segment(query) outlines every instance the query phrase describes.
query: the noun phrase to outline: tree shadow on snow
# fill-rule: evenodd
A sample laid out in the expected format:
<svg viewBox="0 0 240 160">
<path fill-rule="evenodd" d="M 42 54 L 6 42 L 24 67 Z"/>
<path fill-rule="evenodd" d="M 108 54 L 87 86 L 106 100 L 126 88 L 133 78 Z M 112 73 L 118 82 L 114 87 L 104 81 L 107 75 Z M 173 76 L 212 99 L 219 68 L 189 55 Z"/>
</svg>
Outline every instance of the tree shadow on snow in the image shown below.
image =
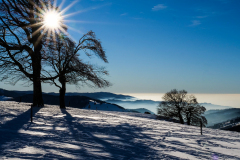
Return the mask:
<svg viewBox="0 0 240 160">
<path fill-rule="evenodd" d="M 17 148 L 23 144 L 21 142 L 23 138 L 25 136 L 27 136 L 22 133 L 18 132 L 24 127 L 22 126 L 27 126 L 28 128 L 31 124 L 31 120 L 30 122 L 31 116 L 31 108 L 25 112 L 21 114 L 1 125 L 0 126 L 0 155 L 3 156 L 5 155 L 4 149 L 8 149 L 9 150 Z M 33 118 L 34 120 L 34 115 L 42 108 L 38 107 L 33 107 Z M 10 142 L 14 142 L 14 145 L 10 145 L 9 146 Z"/>
<path fill-rule="evenodd" d="M 70 115 L 67 110 L 61 110 L 63 114 L 66 114 L 65 118 L 67 123 L 70 131 L 75 138 L 80 141 L 81 149 L 77 151 L 79 155 L 87 159 L 147 159 L 152 159 L 155 152 L 148 144 L 144 142 L 141 138 L 145 138 L 152 139 L 144 134 L 140 133 L 143 129 L 139 127 L 129 125 L 129 123 L 121 123 L 121 125 L 114 126 L 110 124 L 100 125 L 96 125 L 99 123 L 93 124 L 95 123 L 87 124 L 81 123 L 82 118 L 75 118 Z M 172 159 L 177 159 L 177 157 L 168 154 L 167 158 Z M 159 159 L 159 156 L 154 158 Z"/>
<path fill-rule="evenodd" d="M 177 153 L 178 152 L 192 156 L 196 158 L 211 159 L 213 154 L 211 151 L 197 146 L 205 142 L 198 141 L 195 143 L 196 136 L 186 135 L 177 132 L 172 134 L 172 137 L 184 139 L 192 139 L 189 144 L 175 139 L 167 138 L 167 135 L 162 135 L 156 134 L 159 138 L 159 140 L 154 139 L 153 132 L 154 131 L 148 132 L 148 128 L 144 127 L 145 123 L 139 124 L 128 123 L 129 119 L 121 121 L 121 117 L 113 118 L 117 115 L 113 115 L 101 113 L 98 116 L 98 112 L 92 111 L 91 115 L 87 116 L 89 112 L 81 111 L 83 115 L 69 114 L 70 110 L 60 109 L 48 114 L 44 111 L 43 115 L 37 114 L 35 119 L 40 122 L 31 124 L 29 121 L 30 110 L 1 126 L 1 133 L 4 128 L 9 131 L 13 125 L 15 131 L 22 129 L 22 126 L 27 129 L 27 125 L 31 125 L 28 130 L 30 132 L 35 132 L 32 135 L 8 131 L 11 135 L 0 135 L 0 144 L 1 146 L 0 155 L 9 158 L 38 159 L 102 159 L 123 160 L 127 159 L 131 160 L 138 159 L 170 159 L 177 160 L 182 158 Z M 236 159 L 239 157 L 237 157 L 226 155 L 223 153 L 218 156 Z M 109 123 L 108 117 L 114 122 Z M 35 134 L 41 132 L 42 135 Z M 216 144 L 208 144 L 212 146 Z M 4 150 L 6 146 L 8 150 Z M 14 126 L 15 123 L 19 125 Z M 176 152 L 175 154 L 171 152 Z"/>
<path fill-rule="evenodd" d="M 65 117 L 68 124 L 69 129 L 72 134 L 77 140 L 82 142 L 82 148 L 78 151 L 80 155 L 87 159 L 127 159 L 143 158 L 142 156 L 135 153 L 140 151 L 146 155 L 149 154 L 147 148 L 148 146 L 135 142 L 135 143 L 131 142 L 131 138 L 126 136 L 127 132 L 132 135 L 133 136 L 137 133 L 131 132 L 129 128 L 124 134 L 123 131 L 123 127 L 130 127 L 126 125 L 128 124 L 124 124 L 120 126 L 98 126 L 97 124 L 87 125 L 81 124 L 81 120 L 78 118 L 79 123 L 75 121 L 77 120 L 69 114 L 66 110 L 62 110 L 62 113 L 66 115 Z M 103 133 L 107 133 L 107 135 L 101 134 Z M 122 131 L 118 130 L 122 129 Z M 128 142 L 127 144 L 124 142 Z"/>
</svg>

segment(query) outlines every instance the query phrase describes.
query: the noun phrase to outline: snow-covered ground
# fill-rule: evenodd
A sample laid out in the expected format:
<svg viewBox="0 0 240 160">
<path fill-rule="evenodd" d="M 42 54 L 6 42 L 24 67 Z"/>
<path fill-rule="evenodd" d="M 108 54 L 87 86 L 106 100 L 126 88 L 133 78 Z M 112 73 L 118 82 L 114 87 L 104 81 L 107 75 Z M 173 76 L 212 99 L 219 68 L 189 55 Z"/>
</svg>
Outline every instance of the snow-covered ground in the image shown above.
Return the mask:
<svg viewBox="0 0 240 160">
<path fill-rule="evenodd" d="M 8 100 L 12 99 L 12 97 L 0 96 L 0 101 L 8 101 Z"/>
<path fill-rule="evenodd" d="M 88 105 L 82 108 L 83 109 L 95 110 L 108 111 L 114 111 L 123 112 L 127 112 L 127 110 L 123 108 L 118 107 L 117 105 L 105 103 L 102 104 L 95 101 L 91 100 Z"/>
<path fill-rule="evenodd" d="M 200 129 L 196 127 L 183 125 L 175 123 L 157 120 L 154 119 L 154 115 L 150 115 L 126 112 L 100 111 L 73 108 L 69 108 L 62 110 L 55 106 L 46 105 L 46 108 L 34 108 L 34 114 L 33 123 L 30 122 L 30 104 L 4 101 L 0 103 L 0 159 L 82 159 L 86 160 L 93 159 L 112 159 L 116 160 L 125 159 L 192 159 L 216 159 L 240 159 L 240 133 L 227 131 L 208 129 L 203 128 L 203 135 L 200 135 Z"/>
</svg>

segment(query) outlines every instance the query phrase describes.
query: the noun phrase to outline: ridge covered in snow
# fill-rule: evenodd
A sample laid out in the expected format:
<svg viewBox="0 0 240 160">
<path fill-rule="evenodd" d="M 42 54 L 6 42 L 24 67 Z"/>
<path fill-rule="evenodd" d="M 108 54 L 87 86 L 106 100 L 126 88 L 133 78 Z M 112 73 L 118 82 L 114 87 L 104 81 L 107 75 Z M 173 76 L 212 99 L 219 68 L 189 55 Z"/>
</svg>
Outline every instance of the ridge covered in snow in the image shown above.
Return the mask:
<svg viewBox="0 0 240 160">
<path fill-rule="evenodd" d="M 205 159 L 240 159 L 240 133 L 206 128 L 203 129 L 203 135 L 200 135 L 200 130 L 198 127 L 183 125 L 166 121 L 156 120 L 154 115 L 125 112 L 103 111 L 73 108 L 61 109 L 57 106 L 47 105 L 43 108 L 33 108 L 34 113 L 33 122 L 30 122 L 30 104 L 4 101 L 0 103 L 0 159 L 133 159 Z"/>
<path fill-rule="evenodd" d="M 123 112 L 127 112 L 129 111 L 124 108 L 114 104 L 106 103 L 100 103 L 96 101 L 92 100 L 90 100 L 88 104 L 89 105 L 87 105 L 81 109 L 99 110 L 106 111 L 114 111 Z"/>
</svg>

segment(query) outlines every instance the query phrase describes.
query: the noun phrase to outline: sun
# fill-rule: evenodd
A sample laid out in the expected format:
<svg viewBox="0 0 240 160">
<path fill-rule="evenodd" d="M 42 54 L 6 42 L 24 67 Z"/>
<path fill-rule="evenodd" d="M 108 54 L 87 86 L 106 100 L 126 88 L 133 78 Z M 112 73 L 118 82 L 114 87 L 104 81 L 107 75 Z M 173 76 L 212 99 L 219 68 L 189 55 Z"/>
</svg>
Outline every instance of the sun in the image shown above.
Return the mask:
<svg viewBox="0 0 240 160">
<path fill-rule="evenodd" d="M 62 0 L 62 1 L 58 6 L 57 0 L 43 0 L 45 1 L 41 1 L 39 5 L 32 3 L 35 5 L 36 11 L 34 10 L 35 15 L 36 13 L 37 21 L 39 21 L 33 25 L 35 26 L 39 26 L 39 28 L 32 34 L 34 35 L 40 32 L 41 32 L 41 36 L 39 36 L 37 41 L 36 43 L 40 42 L 41 38 L 46 35 L 46 36 L 49 40 L 52 36 L 52 38 L 55 39 L 57 35 L 61 35 L 62 34 L 66 35 L 72 39 L 75 39 L 68 33 L 68 29 L 75 31 L 81 34 L 83 34 L 81 31 L 71 27 L 70 26 L 66 24 L 70 22 L 79 23 L 86 23 L 83 21 L 73 20 L 65 19 L 73 15 L 91 10 L 95 9 L 96 7 L 83 10 L 79 10 L 79 11 L 66 14 L 69 9 L 75 4 L 79 1 L 76 0 L 72 2 L 67 6 L 63 8 L 64 2 L 67 0 Z"/>
<path fill-rule="evenodd" d="M 43 16 L 43 23 L 45 27 L 50 29 L 55 30 L 59 29 L 61 27 L 63 18 L 60 13 L 56 12 L 58 11 L 51 10 L 46 12 L 45 12 Z"/>
</svg>

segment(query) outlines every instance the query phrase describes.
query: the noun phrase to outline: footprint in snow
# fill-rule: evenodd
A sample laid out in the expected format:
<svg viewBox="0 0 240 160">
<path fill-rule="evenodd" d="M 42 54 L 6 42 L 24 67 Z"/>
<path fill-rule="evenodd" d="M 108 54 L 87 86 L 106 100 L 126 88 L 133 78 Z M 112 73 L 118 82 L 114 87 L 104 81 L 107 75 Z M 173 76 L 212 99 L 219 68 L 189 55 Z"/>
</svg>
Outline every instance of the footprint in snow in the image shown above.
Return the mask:
<svg viewBox="0 0 240 160">
<path fill-rule="evenodd" d="M 163 136 L 162 141 L 164 141 L 166 137 L 164 137 Z"/>
</svg>

